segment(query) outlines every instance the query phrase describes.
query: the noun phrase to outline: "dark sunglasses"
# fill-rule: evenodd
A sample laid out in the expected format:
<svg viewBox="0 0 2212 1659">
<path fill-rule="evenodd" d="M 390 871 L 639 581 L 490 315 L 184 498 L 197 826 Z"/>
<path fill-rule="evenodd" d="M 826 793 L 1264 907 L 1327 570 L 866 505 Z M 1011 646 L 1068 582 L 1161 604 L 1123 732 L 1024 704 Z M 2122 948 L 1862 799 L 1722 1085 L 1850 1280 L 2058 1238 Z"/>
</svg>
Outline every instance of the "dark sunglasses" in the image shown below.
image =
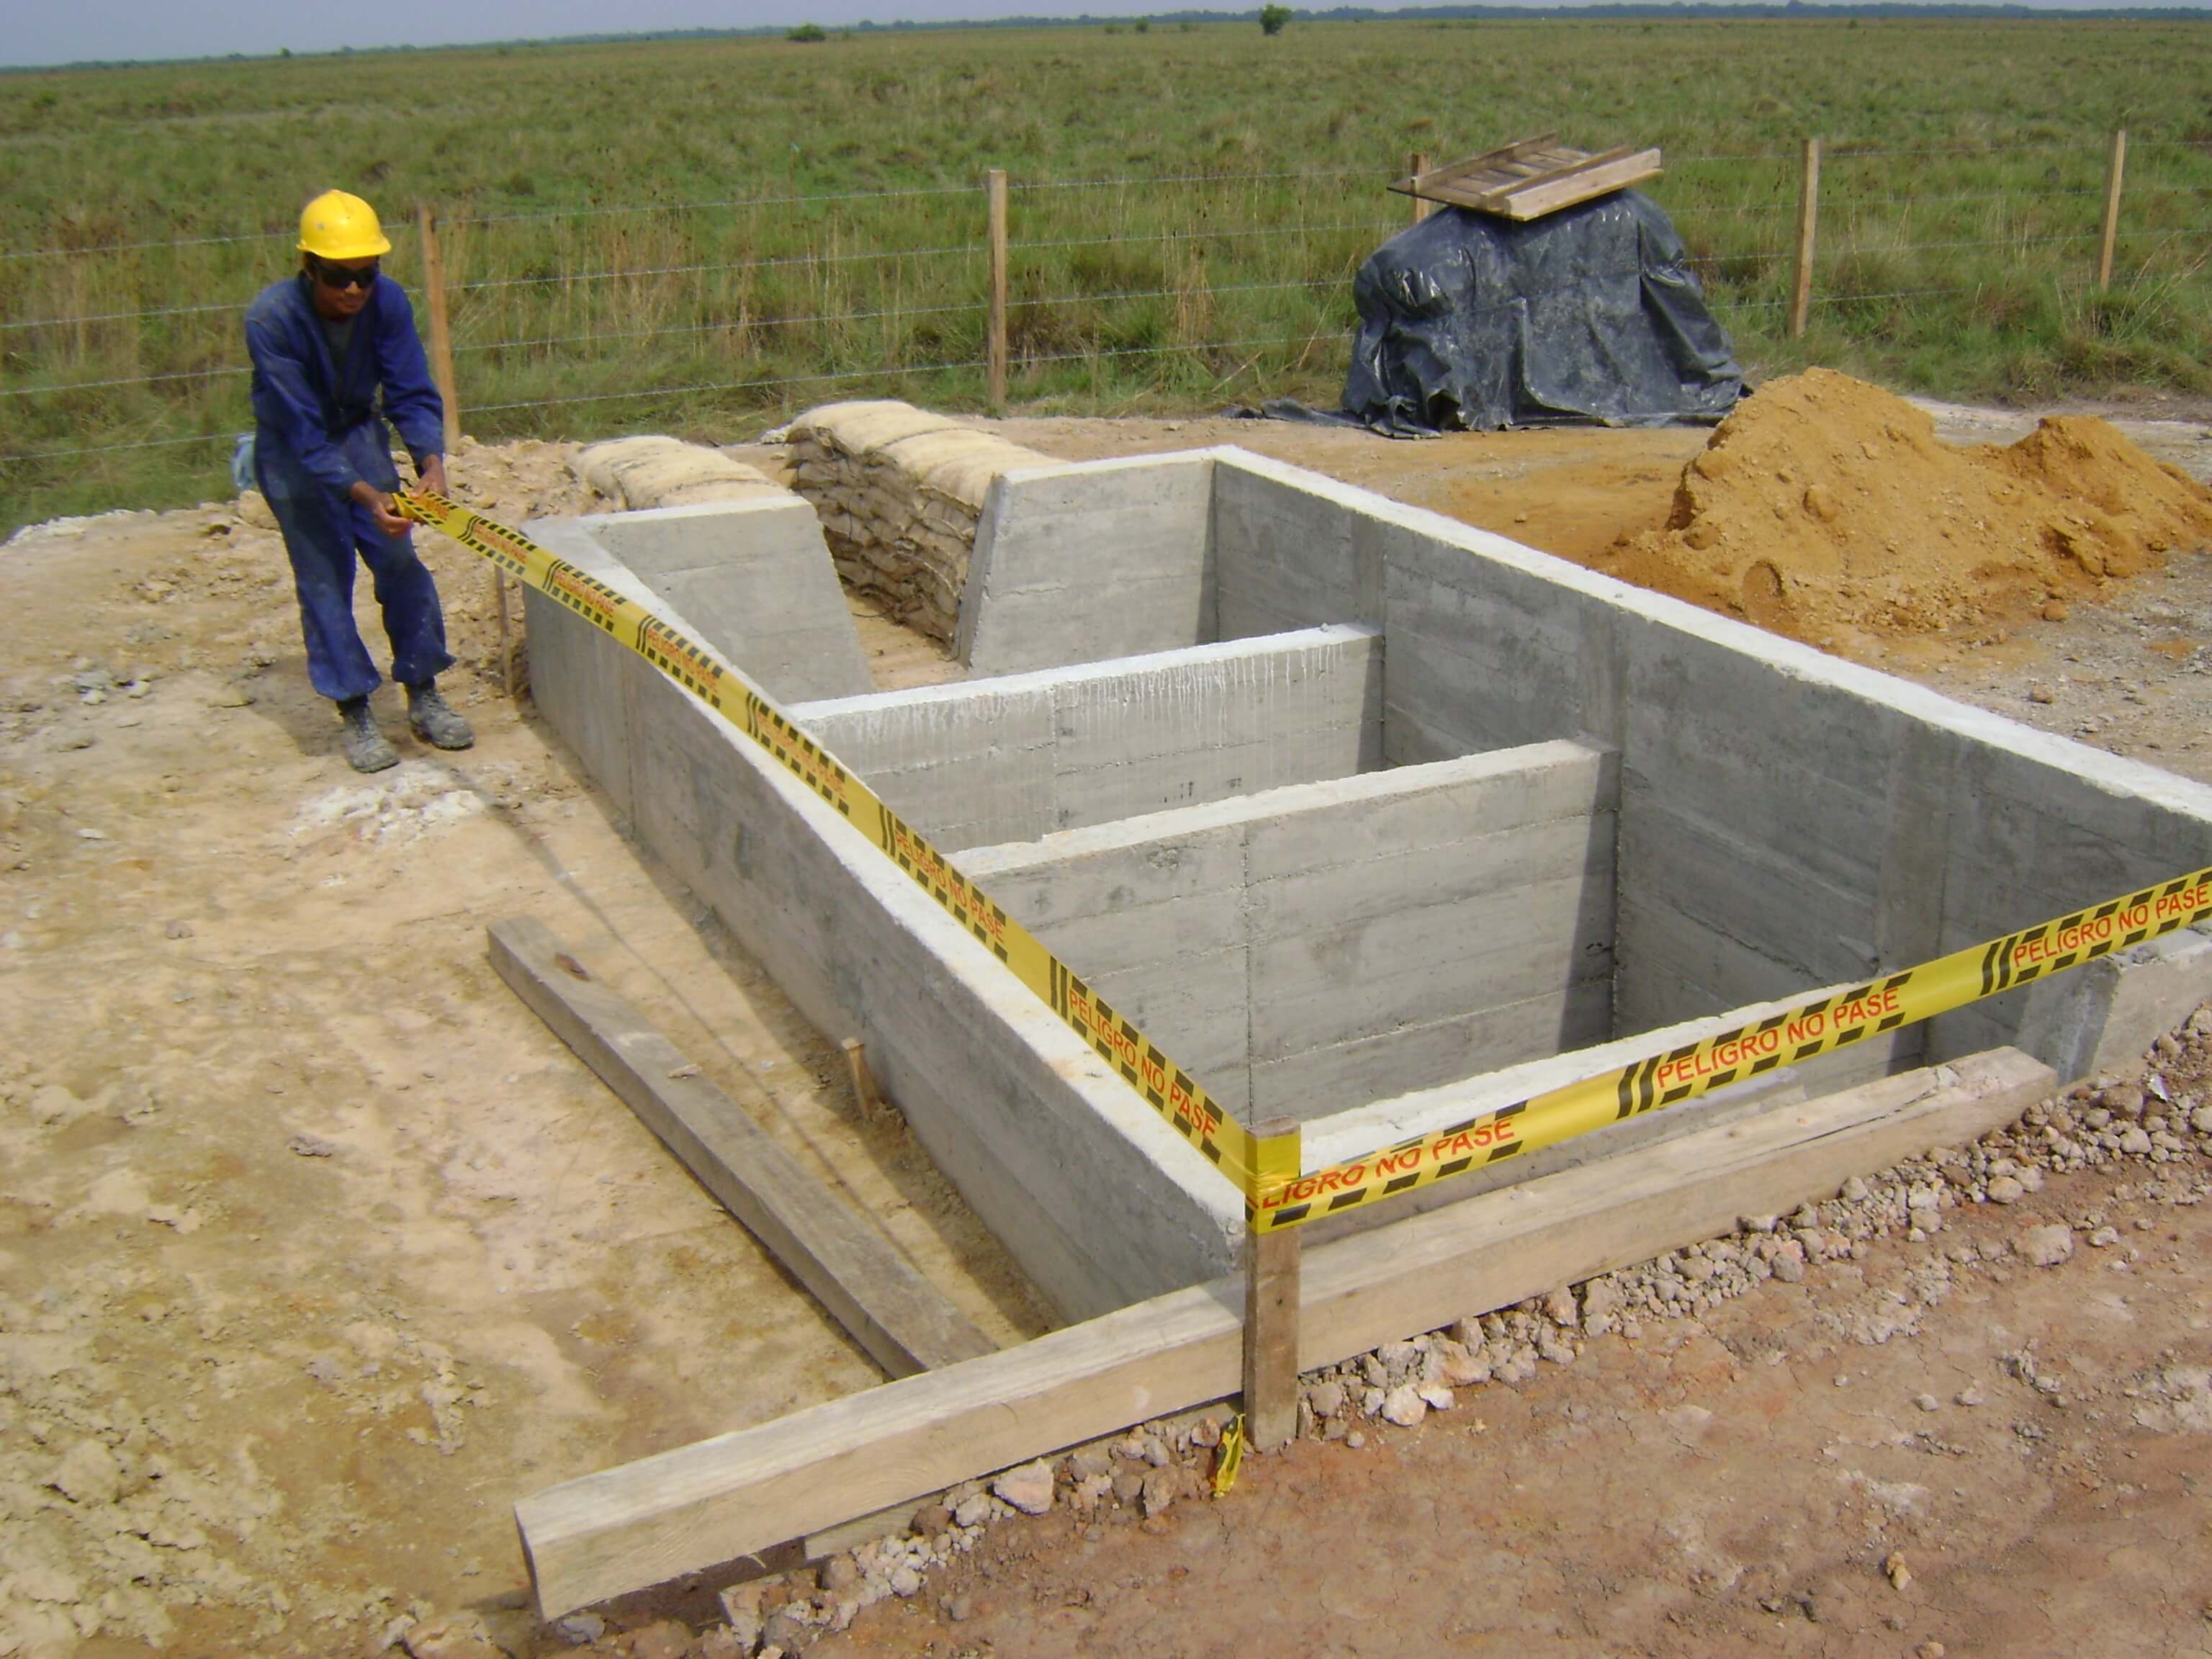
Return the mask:
<svg viewBox="0 0 2212 1659">
<path fill-rule="evenodd" d="M 319 282 L 337 292 L 356 287 L 365 290 L 374 286 L 380 275 L 379 263 L 373 259 L 364 267 L 347 268 L 330 264 L 319 258 L 311 258 L 311 267 Z"/>
</svg>

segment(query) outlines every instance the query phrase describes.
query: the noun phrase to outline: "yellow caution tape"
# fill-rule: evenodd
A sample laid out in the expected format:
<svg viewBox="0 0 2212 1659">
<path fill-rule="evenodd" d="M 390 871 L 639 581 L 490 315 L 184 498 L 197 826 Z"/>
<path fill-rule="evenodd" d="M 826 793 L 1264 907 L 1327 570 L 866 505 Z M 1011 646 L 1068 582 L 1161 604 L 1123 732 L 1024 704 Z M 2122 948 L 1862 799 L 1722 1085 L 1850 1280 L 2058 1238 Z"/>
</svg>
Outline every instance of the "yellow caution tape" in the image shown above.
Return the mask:
<svg viewBox="0 0 2212 1659">
<path fill-rule="evenodd" d="M 1251 1224 L 1260 1232 L 1285 1228 L 1489 1165 L 1923 1020 L 2175 930 L 2212 911 L 2212 869 L 2205 869 L 1937 959 L 1689 1045 L 1651 1054 L 1621 1067 L 1473 1117 L 1437 1132 L 1262 1190 L 1251 1209 Z"/>
<path fill-rule="evenodd" d="M 1243 1416 L 1240 1413 L 1234 1417 L 1224 1430 L 1217 1451 L 1211 1479 L 1212 1495 L 1216 1498 L 1224 1497 L 1232 1489 L 1240 1471 L 1245 1437 Z"/>
<path fill-rule="evenodd" d="M 1295 1137 L 1261 1142 L 1218 1105 L 1199 1083 L 969 880 L 829 752 L 801 730 L 744 675 L 631 599 L 505 526 L 427 490 L 398 496 L 401 516 L 438 529 L 626 645 L 755 742 L 867 837 L 1094 1048 L 1158 1114 L 1248 1196 L 1297 1176 Z"/>
<path fill-rule="evenodd" d="M 1301 1174 L 1298 1134 L 1256 1136 L 1225 1112 L 1196 1081 L 791 720 L 747 678 L 628 598 L 501 525 L 426 490 L 397 497 L 401 515 L 441 531 L 628 646 L 757 743 L 860 830 L 1015 974 L 1245 1195 L 1248 1222 L 1256 1232 L 1279 1230 L 1485 1167 L 1937 1015 L 2171 932 L 2212 911 L 2212 868 L 1954 953 L 1688 1046 L 1651 1053 L 1623 1066 L 1310 1174 Z M 1240 1432 L 1224 1441 L 1224 1464 L 1232 1481 L 1242 1444 Z"/>
</svg>

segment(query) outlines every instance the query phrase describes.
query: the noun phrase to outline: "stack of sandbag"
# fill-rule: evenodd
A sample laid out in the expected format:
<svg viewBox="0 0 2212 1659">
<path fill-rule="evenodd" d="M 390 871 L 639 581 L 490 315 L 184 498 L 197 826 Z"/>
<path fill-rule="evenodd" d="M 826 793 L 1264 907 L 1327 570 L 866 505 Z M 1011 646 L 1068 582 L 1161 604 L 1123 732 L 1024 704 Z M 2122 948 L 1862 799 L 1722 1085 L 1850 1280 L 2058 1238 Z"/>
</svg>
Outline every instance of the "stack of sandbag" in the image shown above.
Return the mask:
<svg viewBox="0 0 2212 1659">
<path fill-rule="evenodd" d="M 571 459 L 570 466 L 580 479 L 625 509 L 635 510 L 749 499 L 781 489 L 776 483 L 757 469 L 708 447 L 665 436 L 646 434 L 589 445 Z"/>
<path fill-rule="evenodd" d="M 990 483 L 1001 471 L 1050 464 L 1049 457 L 897 401 L 865 401 L 829 404 L 802 416 L 788 430 L 798 491 L 814 503 L 840 575 L 896 619 L 949 644 L 952 640 L 978 522 Z"/>
</svg>

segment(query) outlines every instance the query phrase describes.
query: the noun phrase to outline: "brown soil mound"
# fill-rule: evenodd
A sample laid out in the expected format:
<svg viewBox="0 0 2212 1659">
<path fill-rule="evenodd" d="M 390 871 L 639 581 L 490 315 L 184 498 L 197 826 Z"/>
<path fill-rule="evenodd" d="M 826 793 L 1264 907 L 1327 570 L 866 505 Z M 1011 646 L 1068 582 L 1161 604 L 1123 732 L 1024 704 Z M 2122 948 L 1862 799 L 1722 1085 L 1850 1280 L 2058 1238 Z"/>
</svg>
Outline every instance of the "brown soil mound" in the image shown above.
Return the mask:
<svg viewBox="0 0 2212 1659">
<path fill-rule="evenodd" d="M 2091 417 L 2047 418 L 2019 444 L 1955 448 L 1936 440 L 1930 417 L 1897 397 L 1841 374 L 1818 368 L 1768 383 L 1724 422 L 1684 471 L 1667 527 L 1624 538 L 1596 562 L 1605 572 L 1816 643 L 1847 629 L 1899 635 L 2020 621 L 2041 606 L 2160 566 L 2167 551 L 2212 544 L 2212 491 L 2150 459 L 2105 422 Z"/>
</svg>

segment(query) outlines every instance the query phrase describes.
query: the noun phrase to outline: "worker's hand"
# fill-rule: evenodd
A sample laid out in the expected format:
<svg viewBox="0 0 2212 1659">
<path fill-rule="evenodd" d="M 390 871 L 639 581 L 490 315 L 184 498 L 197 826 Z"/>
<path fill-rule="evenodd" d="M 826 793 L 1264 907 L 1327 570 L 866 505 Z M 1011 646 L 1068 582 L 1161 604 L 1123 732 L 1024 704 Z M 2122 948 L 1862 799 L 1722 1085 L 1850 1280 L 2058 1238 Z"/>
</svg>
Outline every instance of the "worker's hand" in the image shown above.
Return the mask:
<svg viewBox="0 0 2212 1659">
<path fill-rule="evenodd" d="M 424 457 L 417 469 L 419 488 L 441 496 L 449 493 L 443 455 L 434 453 Z"/>
<path fill-rule="evenodd" d="M 356 482 L 349 493 L 354 500 L 368 509 L 379 530 L 389 538 L 407 534 L 409 522 L 397 513 L 393 496 L 363 480 Z"/>
</svg>

